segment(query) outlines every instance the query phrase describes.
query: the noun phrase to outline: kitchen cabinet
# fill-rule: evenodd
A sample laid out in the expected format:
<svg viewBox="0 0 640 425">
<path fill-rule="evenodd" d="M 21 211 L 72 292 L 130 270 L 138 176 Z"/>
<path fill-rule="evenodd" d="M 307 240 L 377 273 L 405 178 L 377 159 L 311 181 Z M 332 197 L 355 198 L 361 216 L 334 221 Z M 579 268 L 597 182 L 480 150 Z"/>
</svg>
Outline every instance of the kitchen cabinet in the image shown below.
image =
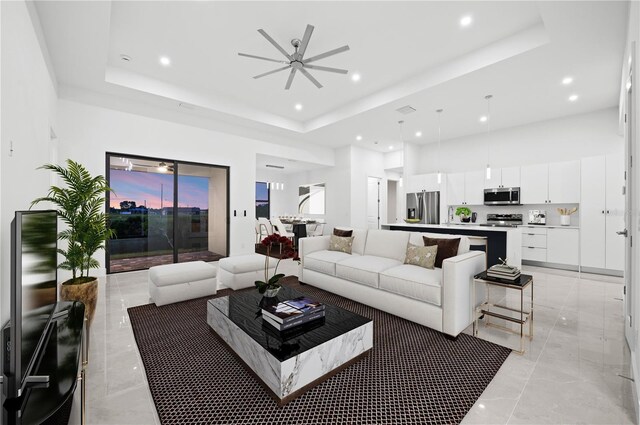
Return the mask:
<svg viewBox="0 0 640 425">
<path fill-rule="evenodd" d="M 551 263 L 575 266 L 578 266 L 579 262 L 580 233 L 578 229 L 548 228 L 546 240 L 547 244 L 547 262 Z"/>
<path fill-rule="evenodd" d="M 521 168 L 520 180 L 521 194 L 521 202 L 524 204 L 568 204 L 580 202 L 580 161 L 569 161 L 563 162 L 525 166 Z"/>
<path fill-rule="evenodd" d="M 437 173 L 431 173 L 429 174 L 424 174 L 409 176 L 407 177 L 406 192 L 409 193 L 425 191 L 429 192 L 434 191 L 441 191 L 445 183 L 445 175 L 442 175 L 442 183 L 438 185 L 437 178 Z"/>
<path fill-rule="evenodd" d="M 521 202 L 524 204 L 541 204 L 548 203 L 548 164 L 538 164 L 521 167 Z"/>
<path fill-rule="evenodd" d="M 622 193 L 622 187 L 624 183 L 624 176 L 623 153 L 607 155 L 582 159 L 580 216 L 581 232 L 581 256 L 580 263 L 582 267 L 613 270 L 619 271 L 624 269 L 624 238 L 615 233 L 624 228 L 624 197 Z"/>
<path fill-rule="evenodd" d="M 522 227 L 522 259 L 532 261 L 543 262 L 547 262 L 547 229 L 538 227 Z"/>
<path fill-rule="evenodd" d="M 580 161 L 568 161 L 566 162 L 551 163 L 548 165 L 549 169 L 548 186 L 549 184 L 548 197 L 548 203 L 560 203 L 564 204 L 571 203 L 580 203 Z"/>
<path fill-rule="evenodd" d="M 485 179 L 484 188 L 490 189 L 506 187 L 520 187 L 520 167 L 507 167 L 505 168 L 492 168 L 491 179 Z"/>
<path fill-rule="evenodd" d="M 484 201 L 484 171 L 475 171 L 463 173 L 452 173 L 447 175 L 447 205 L 482 205 Z"/>
</svg>

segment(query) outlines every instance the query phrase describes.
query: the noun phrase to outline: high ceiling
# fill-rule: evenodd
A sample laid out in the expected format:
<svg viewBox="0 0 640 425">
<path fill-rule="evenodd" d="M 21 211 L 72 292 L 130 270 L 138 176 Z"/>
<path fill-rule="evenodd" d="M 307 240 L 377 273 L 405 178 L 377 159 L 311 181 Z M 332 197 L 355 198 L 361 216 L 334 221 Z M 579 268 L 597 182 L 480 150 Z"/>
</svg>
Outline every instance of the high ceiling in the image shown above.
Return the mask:
<svg viewBox="0 0 640 425">
<path fill-rule="evenodd" d="M 619 83 L 627 19 L 628 2 L 484 2 L 404 2 L 392 1 L 326 2 L 243 2 L 139 2 L 41 1 L 37 8 L 56 77 L 61 87 L 135 101 L 216 122 L 232 123 L 236 132 L 264 133 L 268 139 L 335 147 L 354 144 L 382 151 L 401 147 L 398 120 L 403 119 L 402 139 L 418 143 L 434 142 L 437 129 L 435 109 L 444 108 L 442 124 L 443 140 L 486 131 L 479 119 L 486 112 L 485 94 L 493 94 L 491 128 L 498 129 L 615 106 L 619 97 Z M 293 51 L 289 40 L 302 37 L 307 24 L 315 25 L 306 58 L 348 44 L 351 50 L 317 61 L 317 65 L 349 69 L 349 75 L 310 71 L 325 86 L 320 90 L 298 73 L 290 90 L 284 90 L 288 70 L 258 79 L 252 77 L 284 65 L 237 56 L 239 51 L 280 60 L 286 59 L 256 31 L 262 28 L 289 52 Z M 418 111 L 404 117 L 395 109 L 409 104 Z M 459 21 L 467 15 L 473 20 L 464 28 Z M 171 59 L 169 67 L 159 63 L 162 55 Z M 574 77 L 572 85 L 562 85 L 564 76 Z M 358 82 L 351 81 L 354 72 L 362 76 Z M 570 94 L 578 94 L 578 101 L 569 102 Z"/>
</svg>

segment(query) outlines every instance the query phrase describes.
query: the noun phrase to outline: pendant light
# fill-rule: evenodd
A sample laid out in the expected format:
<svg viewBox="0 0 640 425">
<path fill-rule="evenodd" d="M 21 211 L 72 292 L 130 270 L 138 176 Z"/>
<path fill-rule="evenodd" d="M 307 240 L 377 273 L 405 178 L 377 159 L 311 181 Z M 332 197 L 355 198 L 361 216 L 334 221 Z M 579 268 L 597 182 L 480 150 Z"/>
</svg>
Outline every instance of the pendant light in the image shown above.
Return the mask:
<svg viewBox="0 0 640 425">
<path fill-rule="evenodd" d="M 438 184 L 441 184 L 442 180 L 442 174 L 439 167 L 440 167 L 441 161 L 440 162 L 441 156 L 441 114 L 443 111 L 443 109 L 439 109 L 435 111 L 438 115 L 438 149 L 437 158 L 438 162 L 437 181 Z"/>
<path fill-rule="evenodd" d="M 486 95 L 485 98 L 487 101 L 487 156 L 486 175 L 486 179 L 489 180 L 491 179 L 490 154 L 490 134 L 491 120 L 490 105 L 490 101 L 493 96 L 491 95 Z"/>
</svg>

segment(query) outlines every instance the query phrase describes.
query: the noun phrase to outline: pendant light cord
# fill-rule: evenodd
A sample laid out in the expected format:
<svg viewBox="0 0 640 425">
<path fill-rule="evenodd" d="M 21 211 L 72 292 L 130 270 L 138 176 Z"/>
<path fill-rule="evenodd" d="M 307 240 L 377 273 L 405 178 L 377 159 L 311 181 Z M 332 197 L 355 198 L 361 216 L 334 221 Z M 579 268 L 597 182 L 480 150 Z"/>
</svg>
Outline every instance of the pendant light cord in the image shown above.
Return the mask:
<svg viewBox="0 0 640 425">
<path fill-rule="evenodd" d="M 490 95 L 484 96 L 487 101 L 487 166 L 489 166 L 490 162 L 490 140 L 491 120 L 491 113 L 490 104 L 491 98 L 494 96 Z"/>
</svg>

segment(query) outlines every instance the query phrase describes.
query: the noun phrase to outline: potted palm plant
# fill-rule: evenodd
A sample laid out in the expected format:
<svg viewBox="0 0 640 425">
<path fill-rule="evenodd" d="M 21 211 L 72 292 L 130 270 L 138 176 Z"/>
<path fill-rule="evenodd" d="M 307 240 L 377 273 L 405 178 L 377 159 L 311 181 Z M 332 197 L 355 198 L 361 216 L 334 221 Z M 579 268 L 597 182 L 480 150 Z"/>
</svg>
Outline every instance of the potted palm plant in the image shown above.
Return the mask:
<svg viewBox="0 0 640 425">
<path fill-rule="evenodd" d="M 99 268 L 100 264 L 93 256 L 98 250 L 103 249 L 105 241 L 113 236 L 113 232 L 107 225 L 107 217 L 104 211 L 105 195 L 110 189 L 105 178 L 101 175 L 93 176 L 80 164 L 68 158 L 65 167 L 54 164 L 47 164 L 39 168 L 55 172 L 67 186 L 65 187 L 51 186 L 47 196 L 35 199 L 31 204 L 32 207 L 41 202 L 52 202 L 56 207 L 58 215 L 68 227 L 58 234 L 58 239 L 67 241 L 67 248 L 57 250 L 65 259 L 57 266 L 62 269 L 71 271 L 72 277 L 62 283 L 60 295 L 63 300 L 84 302 L 85 306 L 85 314 L 90 324 L 94 316 L 98 293 L 97 288 L 97 278 L 89 275 L 91 269 Z"/>
</svg>

